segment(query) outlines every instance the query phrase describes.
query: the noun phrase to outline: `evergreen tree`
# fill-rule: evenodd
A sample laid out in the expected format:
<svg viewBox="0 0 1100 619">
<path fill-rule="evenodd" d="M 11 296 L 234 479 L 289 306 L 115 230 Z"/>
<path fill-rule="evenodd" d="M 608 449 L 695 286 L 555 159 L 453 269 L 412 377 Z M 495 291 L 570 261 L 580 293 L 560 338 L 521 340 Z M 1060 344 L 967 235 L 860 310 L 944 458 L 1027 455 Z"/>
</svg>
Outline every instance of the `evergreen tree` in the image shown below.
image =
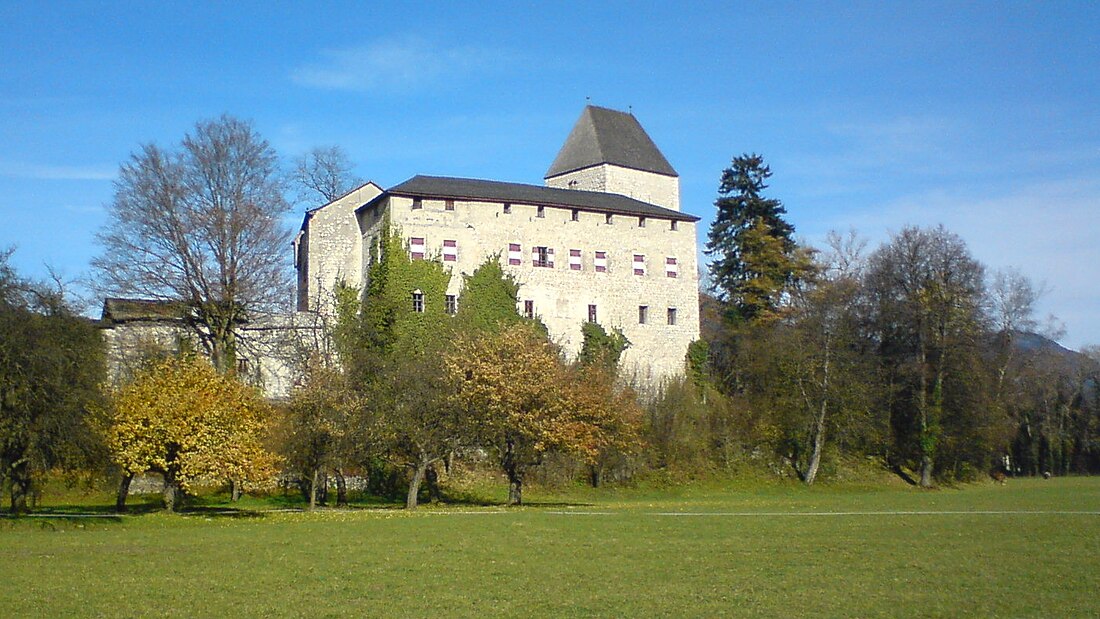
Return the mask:
<svg viewBox="0 0 1100 619">
<path fill-rule="evenodd" d="M 716 205 L 718 213 L 709 231 L 706 253 L 713 258 L 709 268 L 713 289 L 721 300 L 731 304 L 736 316 L 745 319 L 763 318 L 774 312 L 780 305 L 783 291 L 808 270 L 808 259 L 793 240 L 794 227 L 783 218 L 786 212 L 779 200 L 761 195 L 772 172 L 760 155 L 747 154 L 733 159 L 731 167 L 723 171 Z"/>
</svg>

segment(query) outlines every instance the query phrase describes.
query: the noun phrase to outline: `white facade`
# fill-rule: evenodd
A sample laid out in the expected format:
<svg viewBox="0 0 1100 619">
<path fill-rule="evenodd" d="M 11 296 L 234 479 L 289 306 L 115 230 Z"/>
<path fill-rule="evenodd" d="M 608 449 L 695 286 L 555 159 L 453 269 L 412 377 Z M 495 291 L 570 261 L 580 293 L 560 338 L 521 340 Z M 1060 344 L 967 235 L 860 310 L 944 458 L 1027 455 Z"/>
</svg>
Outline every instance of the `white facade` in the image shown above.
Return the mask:
<svg viewBox="0 0 1100 619">
<path fill-rule="evenodd" d="M 525 313 L 529 307 L 546 325 L 553 339 L 572 357 L 581 350 L 581 327 L 594 307 L 596 321 L 607 329 L 620 328 L 631 344 L 621 360 L 623 371 L 649 382 L 683 374 L 687 346 L 699 336 L 698 276 L 694 222 L 646 217 L 641 227 L 637 215 L 610 214 L 543 205 L 541 218 L 538 205 L 511 203 L 506 214 L 503 202 L 452 200 L 453 210 L 447 210 L 447 199 L 421 199 L 415 210 L 413 197 L 386 196 L 360 211 L 360 225 L 366 246 L 382 235 L 386 215 L 407 242 L 422 239 L 426 257 L 441 259 L 453 250 L 454 261 L 444 261 L 453 274 L 446 294 L 460 296 L 463 279 L 493 254 L 500 254 L 503 268 L 520 283 L 518 312 Z M 405 248 L 410 251 L 419 248 L 411 243 Z M 539 265 L 540 247 L 545 260 Z"/>
</svg>

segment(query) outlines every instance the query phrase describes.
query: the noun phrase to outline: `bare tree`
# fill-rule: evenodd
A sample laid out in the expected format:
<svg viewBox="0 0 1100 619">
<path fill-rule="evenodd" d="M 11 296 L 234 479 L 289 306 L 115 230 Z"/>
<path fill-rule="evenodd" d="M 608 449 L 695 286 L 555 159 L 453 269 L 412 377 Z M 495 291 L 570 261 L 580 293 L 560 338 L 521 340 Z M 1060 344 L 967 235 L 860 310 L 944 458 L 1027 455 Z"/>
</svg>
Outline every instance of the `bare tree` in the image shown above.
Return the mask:
<svg viewBox="0 0 1100 619">
<path fill-rule="evenodd" d="M 288 207 L 279 178 L 277 154 L 250 123 L 225 115 L 215 120 L 198 122 L 193 132 L 185 136 L 178 150 L 167 150 L 148 143 L 121 166 L 107 225 L 97 236 L 105 251 L 93 261 L 102 290 L 108 294 L 180 301 L 190 309 L 187 320 L 220 372 L 234 367 L 235 343 L 239 328 L 254 312 L 274 309 L 286 304 L 291 297 L 288 258 L 289 232 L 280 221 Z"/>
<path fill-rule="evenodd" d="M 896 412 L 908 425 L 915 426 L 902 441 L 915 449 L 919 464 L 921 487 L 931 487 L 937 449 L 943 438 L 943 419 L 945 408 L 960 404 L 947 395 L 948 380 L 962 379 L 969 364 L 967 357 L 983 327 L 980 306 L 984 293 L 984 268 L 971 254 L 961 238 L 940 226 L 929 230 L 908 226 L 870 256 L 867 283 L 872 298 L 882 359 L 892 368 L 901 396 L 895 398 Z"/>
<path fill-rule="evenodd" d="M 313 148 L 309 153 L 297 158 L 291 177 L 297 188 L 299 201 L 309 204 L 315 203 L 320 199 L 322 204 L 328 204 L 362 183 L 361 179 L 354 176 L 352 172 L 352 164 L 346 152 L 339 146 Z"/>
</svg>

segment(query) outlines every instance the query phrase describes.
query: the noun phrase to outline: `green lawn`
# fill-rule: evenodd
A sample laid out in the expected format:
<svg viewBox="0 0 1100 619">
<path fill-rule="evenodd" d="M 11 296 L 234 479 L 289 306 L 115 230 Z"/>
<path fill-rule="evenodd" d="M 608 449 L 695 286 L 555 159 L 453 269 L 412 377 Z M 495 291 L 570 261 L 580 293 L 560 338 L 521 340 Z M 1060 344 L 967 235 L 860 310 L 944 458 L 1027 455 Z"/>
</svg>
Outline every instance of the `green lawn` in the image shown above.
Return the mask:
<svg viewBox="0 0 1100 619">
<path fill-rule="evenodd" d="M 905 488 L 759 486 L 728 489 L 695 487 L 668 491 L 617 490 L 528 495 L 544 504 L 515 509 L 487 507 L 428 508 L 412 514 L 391 510 L 174 516 L 151 514 L 111 520 L 21 519 L 0 521 L 0 616 L 44 616 L 596 616 L 1038 616 L 1100 616 L 1100 479 L 1072 478 L 1050 480 L 1012 480 L 1007 486 L 987 485 L 926 492 Z"/>
</svg>

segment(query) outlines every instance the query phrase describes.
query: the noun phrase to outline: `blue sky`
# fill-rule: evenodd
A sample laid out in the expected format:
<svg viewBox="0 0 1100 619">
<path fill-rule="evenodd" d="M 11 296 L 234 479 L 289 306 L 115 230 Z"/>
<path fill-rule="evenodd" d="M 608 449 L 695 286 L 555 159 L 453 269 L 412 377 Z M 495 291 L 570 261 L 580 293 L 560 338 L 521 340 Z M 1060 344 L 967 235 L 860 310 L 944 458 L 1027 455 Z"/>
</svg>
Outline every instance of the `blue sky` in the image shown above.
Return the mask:
<svg viewBox="0 0 1100 619">
<path fill-rule="evenodd" d="M 1039 310 L 1057 315 L 1066 325 L 1065 345 L 1100 344 L 1100 2 L 995 3 L 692 3 L 688 9 L 673 3 L 451 3 L 372 6 L 360 3 L 39 3 L 0 1 L 0 246 L 16 245 L 15 264 L 27 274 L 43 275 L 46 262 L 70 278 L 86 274 L 119 164 L 145 141 L 174 146 L 196 121 L 228 113 L 251 120 L 287 160 L 317 145 L 340 144 L 353 157 L 359 175 L 388 187 L 419 173 L 538 183 L 586 102 L 633 111 L 681 176 L 683 209 L 702 217 L 701 239 L 710 220 L 720 171 L 740 152 L 761 152 L 774 171 L 769 195 L 782 200 L 801 238 L 818 244 L 828 230 L 854 228 L 876 244 L 904 226 L 943 224 L 966 239 L 974 255 L 993 269 L 1013 266 L 1050 288 Z"/>
</svg>

